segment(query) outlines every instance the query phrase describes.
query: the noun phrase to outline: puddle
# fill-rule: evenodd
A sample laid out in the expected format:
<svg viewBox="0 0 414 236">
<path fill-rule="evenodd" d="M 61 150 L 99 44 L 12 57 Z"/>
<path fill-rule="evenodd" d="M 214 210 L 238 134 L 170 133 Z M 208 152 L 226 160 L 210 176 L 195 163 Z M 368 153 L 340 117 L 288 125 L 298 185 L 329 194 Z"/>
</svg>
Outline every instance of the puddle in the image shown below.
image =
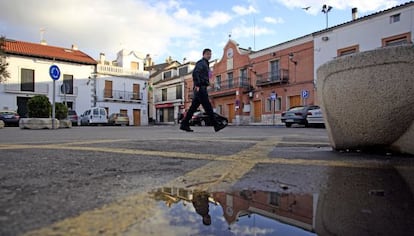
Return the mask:
<svg viewBox="0 0 414 236">
<path fill-rule="evenodd" d="M 155 190 L 150 193 L 151 198 L 156 199 L 159 213 L 153 218 L 140 225 L 140 230 L 151 228 L 151 233 L 162 222 L 163 232 L 168 231 L 170 235 L 180 234 L 189 235 L 316 235 L 313 231 L 314 207 L 313 205 L 318 197 L 310 194 L 289 194 L 273 192 L 244 190 L 231 192 L 216 192 L 208 193 L 204 191 L 194 190 L 188 190 L 180 188 L 163 187 Z"/>
</svg>

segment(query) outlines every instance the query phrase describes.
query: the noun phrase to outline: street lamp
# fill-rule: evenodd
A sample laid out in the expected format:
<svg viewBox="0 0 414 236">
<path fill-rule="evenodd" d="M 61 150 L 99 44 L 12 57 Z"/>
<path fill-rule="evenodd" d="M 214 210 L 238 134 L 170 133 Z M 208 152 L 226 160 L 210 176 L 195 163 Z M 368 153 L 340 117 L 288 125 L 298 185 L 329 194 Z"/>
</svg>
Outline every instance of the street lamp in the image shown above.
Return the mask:
<svg viewBox="0 0 414 236">
<path fill-rule="evenodd" d="M 324 4 L 322 8 L 322 12 L 326 15 L 326 28 L 328 28 L 328 13 L 332 8 L 333 7 L 325 4 Z"/>
</svg>

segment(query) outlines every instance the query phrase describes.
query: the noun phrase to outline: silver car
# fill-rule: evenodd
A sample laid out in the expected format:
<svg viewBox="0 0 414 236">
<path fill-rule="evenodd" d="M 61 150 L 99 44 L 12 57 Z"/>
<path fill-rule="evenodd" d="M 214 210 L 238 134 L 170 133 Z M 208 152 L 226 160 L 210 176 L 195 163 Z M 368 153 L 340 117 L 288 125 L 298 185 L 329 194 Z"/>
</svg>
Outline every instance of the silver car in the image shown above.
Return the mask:
<svg viewBox="0 0 414 236">
<path fill-rule="evenodd" d="M 307 121 L 308 125 L 319 126 L 324 126 L 324 121 L 321 109 L 320 108 L 318 109 L 309 110 L 307 114 Z"/>
<path fill-rule="evenodd" d="M 282 113 L 281 122 L 285 123 L 286 127 L 290 127 L 293 125 L 291 124 L 296 124 L 305 125 L 305 127 L 308 127 L 308 123 L 307 118 L 306 120 L 309 111 L 317 109 L 320 109 L 320 107 L 315 105 L 310 105 L 308 106 L 296 106 L 289 109 L 289 110 Z"/>
</svg>

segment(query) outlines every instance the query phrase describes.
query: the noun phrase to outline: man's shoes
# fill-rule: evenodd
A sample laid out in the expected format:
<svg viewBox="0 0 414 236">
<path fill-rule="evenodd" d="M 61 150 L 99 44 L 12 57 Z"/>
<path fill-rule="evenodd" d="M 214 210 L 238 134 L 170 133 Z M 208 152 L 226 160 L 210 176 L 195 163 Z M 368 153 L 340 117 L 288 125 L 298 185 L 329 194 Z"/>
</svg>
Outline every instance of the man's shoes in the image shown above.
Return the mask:
<svg viewBox="0 0 414 236">
<path fill-rule="evenodd" d="M 188 132 L 193 132 L 193 130 L 187 125 L 185 125 L 181 124 L 180 127 L 181 130 Z"/>
<path fill-rule="evenodd" d="M 226 127 L 226 125 L 220 123 L 215 125 L 214 124 L 214 128 L 215 132 L 217 132 Z"/>
</svg>

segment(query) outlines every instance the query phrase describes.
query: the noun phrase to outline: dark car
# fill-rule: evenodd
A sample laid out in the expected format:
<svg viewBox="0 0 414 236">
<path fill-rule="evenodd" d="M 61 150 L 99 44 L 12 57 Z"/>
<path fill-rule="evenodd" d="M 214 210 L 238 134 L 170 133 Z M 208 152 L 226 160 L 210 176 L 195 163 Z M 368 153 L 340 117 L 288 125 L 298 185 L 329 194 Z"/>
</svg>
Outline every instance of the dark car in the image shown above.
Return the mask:
<svg viewBox="0 0 414 236">
<path fill-rule="evenodd" d="M 282 113 L 281 122 L 285 123 L 286 127 L 290 127 L 293 125 L 291 124 L 296 124 L 305 125 L 305 127 L 308 127 L 308 123 L 307 119 L 308 111 L 316 109 L 320 109 L 320 107 L 315 105 L 312 105 L 308 106 L 296 106 L 289 109 L 289 110 Z"/>
<path fill-rule="evenodd" d="M 75 110 L 69 110 L 68 113 L 68 118 L 72 123 L 73 126 L 77 126 L 78 124 L 78 116 Z"/>
<path fill-rule="evenodd" d="M 2 120 L 5 124 L 5 126 L 18 126 L 19 124 L 20 117 L 17 112 L 11 111 L 0 111 L 0 120 Z"/>
<path fill-rule="evenodd" d="M 211 126 L 212 124 L 212 123 L 207 113 L 200 111 L 196 111 L 198 112 L 195 112 L 189 122 L 191 126 L 192 125 L 207 126 Z"/>
</svg>

